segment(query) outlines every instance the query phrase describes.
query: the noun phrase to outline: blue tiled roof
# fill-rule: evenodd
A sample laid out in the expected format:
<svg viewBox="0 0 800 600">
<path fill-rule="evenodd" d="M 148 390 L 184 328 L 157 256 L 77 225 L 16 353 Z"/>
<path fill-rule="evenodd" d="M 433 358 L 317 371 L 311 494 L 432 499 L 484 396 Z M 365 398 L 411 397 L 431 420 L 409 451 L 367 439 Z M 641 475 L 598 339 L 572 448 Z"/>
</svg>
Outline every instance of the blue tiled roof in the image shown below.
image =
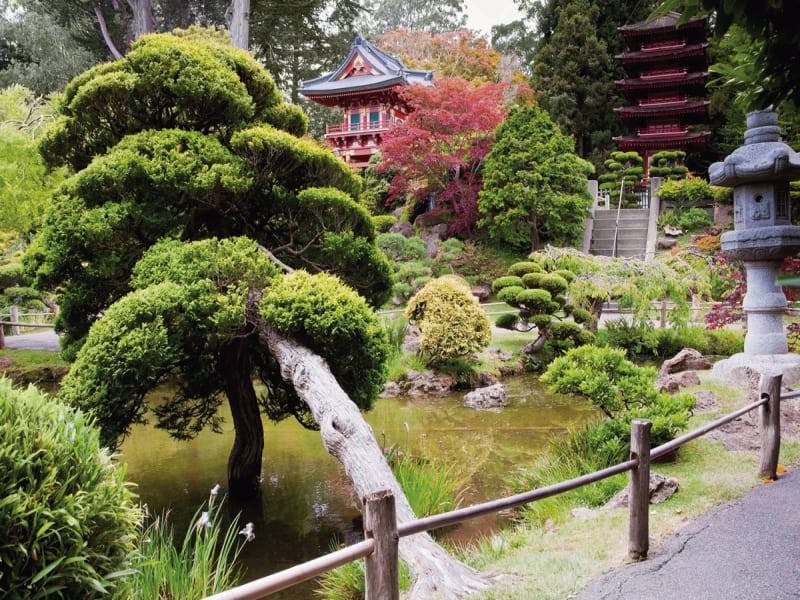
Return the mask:
<svg viewBox="0 0 800 600">
<path fill-rule="evenodd" d="M 363 38 L 359 36 L 354 41 L 348 54 L 336 70 L 317 78 L 301 82 L 300 92 L 307 96 L 323 95 L 351 91 L 366 90 L 397 85 L 406 85 L 414 83 L 419 83 L 425 85 L 432 85 L 431 81 L 433 77 L 432 71 L 417 70 L 409 69 L 397 58 L 387 54 Z M 363 60 L 380 73 L 354 76 L 340 79 L 344 71 L 354 58 L 359 53 Z"/>
</svg>

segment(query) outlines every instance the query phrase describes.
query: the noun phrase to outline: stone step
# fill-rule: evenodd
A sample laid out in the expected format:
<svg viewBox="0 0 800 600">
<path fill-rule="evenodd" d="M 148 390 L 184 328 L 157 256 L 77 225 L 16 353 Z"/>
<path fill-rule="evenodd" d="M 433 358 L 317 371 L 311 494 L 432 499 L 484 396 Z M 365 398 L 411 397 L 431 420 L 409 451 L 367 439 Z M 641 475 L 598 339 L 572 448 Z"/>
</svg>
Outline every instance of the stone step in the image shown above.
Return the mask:
<svg viewBox="0 0 800 600">
<path fill-rule="evenodd" d="M 631 229 L 619 229 L 617 236 L 618 239 L 637 239 L 646 240 L 647 236 L 647 228 L 633 228 Z M 602 229 L 598 230 L 594 229 L 592 235 L 592 241 L 607 240 L 613 240 L 615 232 L 613 229 L 607 230 Z"/>
<path fill-rule="evenodd" d="M 627 209 L 619 212 L 620 221 L 624 220 L 642 218 L 649 219 L 649 209 Z M 613 210 L 606 211 L 604 210 L 597 210 L 594 214 L 595 221 L 616 221 L 617 217 L 617 211 Z"/>
<path fill-rule="evenodd" d="M 649 225 L 649 219 L 629 219 L 624 221 L 619 222 L 619 230 L 636 229 L 647 229 Z M 593 230 L 614 230 L 616 227 L 616 221 L 594 221 L 593 226 Z"/>
</svg>

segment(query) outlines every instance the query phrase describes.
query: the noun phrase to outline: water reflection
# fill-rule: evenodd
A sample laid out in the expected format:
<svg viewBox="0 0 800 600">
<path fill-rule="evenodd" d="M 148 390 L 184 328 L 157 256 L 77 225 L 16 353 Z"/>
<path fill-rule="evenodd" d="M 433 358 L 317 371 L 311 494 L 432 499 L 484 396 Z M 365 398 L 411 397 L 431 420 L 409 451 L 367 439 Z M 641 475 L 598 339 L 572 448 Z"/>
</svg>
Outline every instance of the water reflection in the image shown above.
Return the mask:
<svg viewBox="0 0 800 600">
<path fill-rule="evenodd" d="M 548 395 L 533 377 L 523 377 L 507 382 L 510 405 L 499 413 L 485 412 L 463 408 L 461 394 L 440 398 L 382 399 L 366 417 L 380 443 L 388 447 L 396 443 L 403 451 L 449 465 L 464 490 L 463 505 L 501 496 L 511 473 L 519 466 L 535 461 L 552 438 L 594 417 L 596 412 L 584 401 Z M 242 552 L 248 580 L 326 554 L 335 540 L 352 542 L 361 534 L 351 488 L 338 462 L 325 452 L 318 432 L 304 430 L 292 419 L 276 424 L 265 422 L 265 445 L 261 498 L 249 503 L 228 505 L 229 514 L 242 513 L 241 522 L 254 521 L 256 537 Z M 232 442 L 232 426 L 226 413 L 223 435 L 205 431 L 191 442 L 177 442 L 164 432 L 149 426 L 136 428 L 121 448 L 122 458 L 128 465 L 128 479 L 137 483 L 141 500 L 155 513 L 169 509 L 175 529 L 183 529 L 216 482 L 225 490 L 227 458 Z M 497 517 L 460 527 L 447 534 L 465 542 L 482 530 L 497 525 Z M 311 585 L 275 596 L 283 599 L 309 597 Z"/>
</svg>

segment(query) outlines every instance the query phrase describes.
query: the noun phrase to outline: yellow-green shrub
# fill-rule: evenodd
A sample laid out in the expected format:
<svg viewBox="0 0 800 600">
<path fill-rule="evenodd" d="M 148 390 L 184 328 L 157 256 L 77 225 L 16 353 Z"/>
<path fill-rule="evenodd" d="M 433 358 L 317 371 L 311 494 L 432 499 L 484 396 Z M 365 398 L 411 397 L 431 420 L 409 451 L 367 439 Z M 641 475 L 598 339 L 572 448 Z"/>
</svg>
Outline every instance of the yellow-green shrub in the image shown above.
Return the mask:
<svg viewBox="0 0 800 600">
<path fill-rule="evenodd" d="M 420 352 L 429 356 L 432 362 L 439 362 L 479 352 L 489 344 L 491 337 L 491 324 L 467 285 L 463 280 L 455 276 L 445 276 L 428 283 L 410 300 L 406 310 L 406 316 L 421 330 Z"/>
</svg>

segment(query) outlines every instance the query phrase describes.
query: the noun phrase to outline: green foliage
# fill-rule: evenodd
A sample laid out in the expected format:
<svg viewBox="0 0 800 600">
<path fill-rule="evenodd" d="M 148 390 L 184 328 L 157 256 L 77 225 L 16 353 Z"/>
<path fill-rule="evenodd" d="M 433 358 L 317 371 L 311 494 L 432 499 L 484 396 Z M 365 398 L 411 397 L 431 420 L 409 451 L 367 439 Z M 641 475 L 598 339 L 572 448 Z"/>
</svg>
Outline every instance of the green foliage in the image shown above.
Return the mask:
<svg viewBox="0 0 800 600">
<path fill-rule="evenodd" d="M 421 336 L 420 343 L 420 352 L 430 357 L 431 362 L 435 363 L 478 353 L 489 345 L 491 338 L 491 324 L 465 282 L 456 276 L 445 276 L 427 283 L 409 302 L 405 312 L 409 320 L 419 328 Z"/>
<path fill-rule="evenodd" d="M 659 215 L 659 223 L 662 227 L 667 225 L 679 228 L 687 232 L 694 232 L 699 231 L 708 226 L 713 225 L 713 220 L 706 210 L 701 208 L 688 208 L 679 210 L 667 210 Z"/>
<path fill-rule="evenodd" d="M 24 234 L 37 230 L 49 201 L 49 196 L 64 178 L 65 169 L 47 170 L 36 147 L 36 141 L 47 129 L 54 119 L 52 103 L 37 97 L 28 89 L 15 85 L 0 91 L 0 230 L 13 231 Z"/>
<path fill-rule="evenodd" d="M 487 228 L 490 239 L 510 244 L 517 248 L 530 248 L 535 252 L 545 241 L 560 245 L 575 242 L 583 232 L 583 225 L 591 200 L 586 188 L 586 163 L 573 154 L 573 140 L 562 134 L 544 110 L 534 104 L 511 112 L 507 120 L 498 127 L 495 133 L 496 141 L 486 158 L 484 169 L 484 188 L 479 197 L 478 206 L 482 219 L 480 224 Z"/>
<path fill-rule="evenodd" d="M 107 450 L 100 446 L 98 432 L 84 414 L 48 398 L 31 386 L 24 391 L 14 389 L 9 379 L 1 378 L 0 384 L 0 529 L 4 532 L 0 541 L 0 590 L 5 597 L 43 598 L 56 596 L 66 598 L 128 597 L 121 577 L 128 573 L 139 517 L 132 493 L 123 480 L 125 468 L 116 466 Z"/>
<path fill-rule="evenodd" d="M 240 570 L 235 564 L 247 537 L 237 542 L 238 514 L 222 533 L 222 502 L 216 503 L 216 493 L 213 489 L 207 505 L 201 505 L 187 527 L 185 537 L 179 545 L 175 542 L 173 527 L 166 514 L 156 517 L 142 526 L 136 555 L 132 565 L 135 571 L 127 580 L 131 588 L 130 597 L 139 600 L 147 600 L 155 598 L 175 598 L 198 599 L 227 590 L 237 585 L 240 578 Z M 246 526 L 240 533 L 246 536 L 247 530 Z"/>
<path fill-rule="evenodd" d="M 514 297 L 507 300 L 512 306 L 516 306 L 524 310 L 526 314 L 532 315 L 547 314 L 553 313 L 559 309 L 559 305 L 553 301 L 550 292 L 544 289 L 526 289 L 518 292 Z"/>
<path fill-rule="evenodd" d="M 714 188 L 707 182 L 703 179 L 698 177 L 690 177 L 680 180 L 666 180 L 658 190 L 659 199 L 672 203 L 674 208 L 681 209 L 693 207 L 700 203 L 712 200 L 715 196 Z"/>
<path fill-rule="evenodd" d="M 345 286 L 335 277 L 324 274 L 311 275 L 302 271 L 296 271 L 283 277 L 280 281 L 266 289 L 260 305 L 260 312 L 267 322 L 280 332 L 299 341 L 325 358 L 338 382 L 353 401 L 362 409 L 370 409 L 384 382 L 388 345 L 385 332 L 364 299 Z"/>
<path fill-rule="evenodd" d="M 573 350 L 552 362 L 541 378 L 551 391 L 564 394 L 572 393 L 584 395 L 610 417 L 638 406 L 647 406 L 658 395 L 653 385 L 656 376 L 653 369 L 639 367 L 625 358 L 625 351 L 615 349 L 585 346 Z"/>
<path fill-rule="evenodd" d="M 375 228 L 378 233 L 382 234 L 387 233 L 392 226 L 396 224 L 397 220 L 394 216 L 390 215 L 378 215 L 372 217 Z"/>
<path fill-rule="evenodd" d="M 452 474 L 452 469 L 401 453 L 393 456 L 391 452 L 388 459 L 396 478 L 407 498 L 415 515 L 419 518 L 446 512 L 457 508 L 458 495 L 457 490 L 457 483 Z"/>
<path fill-rule="evenodd" d="M 520 318 L 515 314 L 509 313 L 505 313 L 498 316 L 495 321 L 495 326 L 499 328 L 506 329 L 514 329 Z"/>
<path fill-rule="evenodd" d="M 591 447 L 618 462 L 627 459 L 630 447 L 630 423 L 635 418 L 649 419 L 653 423 L 651 434 L 652 445 L 657 446 L 671 440 L 687 425 L 689 412 L 694 406 L 694 398 L 689 394 L 668 395 L 657 391 L 654 386 L 655 370 L 637 366 L 627 359 L 623 350 L 590 346 L 582 346 L 571 350 L 551 363 L 540 379 L 553 391 L 560 393 L 574 393 L 584 395 L 607 415 L 608 419 L 591 427 L 587 433 Z"/>
<path fill-rule="evenodd" d="M 501 289 L 497 293 L 497 300 L 500 302 L 504 302 L 510 304 L 515 305 L 517 301 L 517 296 L 525 290 L 523 287 L 515 285 L 509 285 L 511 286 L 499 288 Z"/>
<path fill-rule="evenodd" d="M 515 287 L 524 288 L 524 283 L 521 277 L 510 275 L 506 276 L 500 277 L 494 280 L 492 284 L 492 291 L 497 293 L 504 288 Z"/>
<path fill-rule="evenodd" d="M 50 164 L 68 163 L 79 172 L 60 187 L 43 231 L 29 255 L 27 268 L 36 273 L 38 286 L 61 289 L 58 328 L 62 332 L 65 355 L 73 357 L 93 321 L 111 304 L 129 291 L 128 278 L 134 265 L 148 247 L 165 236 L 184 240 L 249 235 L 288 266 L 335 272 L 376 305 L 385 302 L 392 288 L 391 268 L 374 244 L 374 227 L 365 210 L 345 195 L 357 196 L 361 188 L 360 179 L 329 151 L 309 140 L 296 138 L 297 109 L 284 107 L 270 75 L 250 56 L 199 30 L 190 30 L 178 36 L 160 35 L 142 36 L 123 59 L 95 67 L 70 82 L 60 104 L 63 115 L 39 144 Z M 290 134 L 265 123 L 270 121 L 288 126 Z"/>
<path fill-rule="evenodd" d="M 377 241 L 379 247 L 392 261 L 411 260 L 420 260 L 426 257 L 425 245 L 423 240 L 416 236 L 408 238 L 399 233 L 383 233 L 378 236 Z"/>
<path fill-rule="evenodd" d="M 538 263 L 529 261 L 513 263 L 508 269 L 508 274 L 512 276 L 524 277 L 527 274 L 542 273 L 542 268 Z"/>
</svg>

